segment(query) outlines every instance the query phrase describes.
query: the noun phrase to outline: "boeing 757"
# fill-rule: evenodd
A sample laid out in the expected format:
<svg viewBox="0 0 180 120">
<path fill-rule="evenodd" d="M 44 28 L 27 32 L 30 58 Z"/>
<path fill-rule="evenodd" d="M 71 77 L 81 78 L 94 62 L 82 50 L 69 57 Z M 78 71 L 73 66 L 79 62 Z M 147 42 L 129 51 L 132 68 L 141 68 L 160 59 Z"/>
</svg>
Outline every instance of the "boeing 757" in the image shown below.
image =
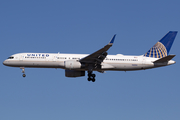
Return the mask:
<svg viewBox="0 0 180 120">
<path fill-rule="evenodd" d="M 4 65 L 12 67 L 20 67 L 21 70 L 22 68 L 23 77 L 26 77 L 25 70 L 25 68 L 61 68 L 65 70 L 65 76 L 68 77 L 78 77 L 85 76 L 85 74 L 86 70 L 88 74 L 88 81 L 96 82 L 95 81 L 95 74 L 93 74 L 93 71 L 97 71 L 101 73 L 104 73 L 104 71 L 127 71 L 142 70 L 154 68 L 171 65 L 175 63 L 175 61 L 171 60 L 176 55 L 169 55 L 169 52 L 176 36 L 177 35 L 177 31 L 169 31 L 166 35 L 144 54 L 139 56 L 131 56 L 119 54 L 115 55 L 108 55 L 107 51 L 111 48 L 113 44 L 116 36 L 115 34 L 113 37 L 107 45 L 102 48 L 91 54 L 62 54 L 58 53 L 54 54 L 50 53 L 20 53 L 12 55 L 7 59 L 3 62 Z"/>
</svg>

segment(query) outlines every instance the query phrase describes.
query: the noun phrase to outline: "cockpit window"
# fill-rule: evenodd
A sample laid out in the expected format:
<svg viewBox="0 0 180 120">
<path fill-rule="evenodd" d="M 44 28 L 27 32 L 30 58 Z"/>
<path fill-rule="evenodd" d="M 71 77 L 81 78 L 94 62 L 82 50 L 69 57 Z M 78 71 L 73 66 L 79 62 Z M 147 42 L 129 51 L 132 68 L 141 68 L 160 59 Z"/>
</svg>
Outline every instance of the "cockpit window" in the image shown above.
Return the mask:
<svg viewBox="0 0 180 120">
<path fill-rule="evenodd" d="M 15 57 L 12 56 L 8 57 L 8 59 L 15 59 L 13 58 Z"/>
</svg>

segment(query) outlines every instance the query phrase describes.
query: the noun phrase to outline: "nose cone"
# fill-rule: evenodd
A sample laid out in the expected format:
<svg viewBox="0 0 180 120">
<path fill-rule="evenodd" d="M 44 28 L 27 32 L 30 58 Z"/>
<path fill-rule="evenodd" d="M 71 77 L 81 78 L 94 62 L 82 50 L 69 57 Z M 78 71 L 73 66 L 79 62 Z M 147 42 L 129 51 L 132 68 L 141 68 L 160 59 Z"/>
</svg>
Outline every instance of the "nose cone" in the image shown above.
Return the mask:
<svg viewBox="0 0 180 120">
<path fill-rule="evenodd" d="M 6 59 L 3 63 L 3 65 L 9 66 L 8 65 L 8 61 Z"/>
</svg>

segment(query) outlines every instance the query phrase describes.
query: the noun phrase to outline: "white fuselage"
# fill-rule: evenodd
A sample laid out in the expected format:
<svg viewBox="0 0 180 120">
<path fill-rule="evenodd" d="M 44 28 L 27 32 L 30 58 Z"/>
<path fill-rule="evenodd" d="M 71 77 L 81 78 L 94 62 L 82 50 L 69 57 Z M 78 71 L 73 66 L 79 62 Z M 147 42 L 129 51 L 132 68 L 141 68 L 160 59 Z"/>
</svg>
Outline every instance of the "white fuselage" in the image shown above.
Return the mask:
<svg viewBox="0 0 180 120">
<path fill-rule="evenodd" d="M 8 66 L 15 67 L 25 67 L 44 68 L 55 68 L 70 69 L 81 70 L 85 71 L 89 69 L 84 65 L 84 68 L 83 65 L 79 68 L 73 67 L 67 67 L 65 63 L 68 61 L 74 61 L 78 62 L 81 59 L 89 55 L 87 54 L 63 54 L 57 53 L 59 54 L 45 53 L 18 53 L 20 54 L 15 54 L 10 57 L 3 62 L 3 64 Z M 143 55 L 139 56 L 127 56 L 119 54 L 115 55 L 107 55 L 103 62 L 102 62 L 100 67 L 96 68 L 93 68 L 93 70 L 98 71 L 114 70 L 117 71 L 125 71 L 140 70 L 147 69 L 164 66 L 170 65 L 175 63 L 175 61 L 171 60 L 167 62 L 159 64 L 154 64 L 153 62 L 159 58 L 144 57 Z"/>
</svg>

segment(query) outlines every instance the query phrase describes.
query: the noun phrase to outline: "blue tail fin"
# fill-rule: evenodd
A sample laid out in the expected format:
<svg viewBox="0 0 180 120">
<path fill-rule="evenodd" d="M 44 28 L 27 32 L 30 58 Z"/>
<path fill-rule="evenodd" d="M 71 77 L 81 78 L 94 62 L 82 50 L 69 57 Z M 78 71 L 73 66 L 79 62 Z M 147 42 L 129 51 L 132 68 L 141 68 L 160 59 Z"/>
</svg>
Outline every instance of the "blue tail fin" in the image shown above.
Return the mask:
<svg viewBox="0 0 180 120">
<path fill-rule="evenodd" d="M 172 45 L 177 34 L 177 31 L 169 31 L 163 38 L 152 47 L 149 51 L 144 54 L 144 56 L 149 57 L 158 58 L 162 58 L 167 56 L 168 55 Z"/>
</svg>

